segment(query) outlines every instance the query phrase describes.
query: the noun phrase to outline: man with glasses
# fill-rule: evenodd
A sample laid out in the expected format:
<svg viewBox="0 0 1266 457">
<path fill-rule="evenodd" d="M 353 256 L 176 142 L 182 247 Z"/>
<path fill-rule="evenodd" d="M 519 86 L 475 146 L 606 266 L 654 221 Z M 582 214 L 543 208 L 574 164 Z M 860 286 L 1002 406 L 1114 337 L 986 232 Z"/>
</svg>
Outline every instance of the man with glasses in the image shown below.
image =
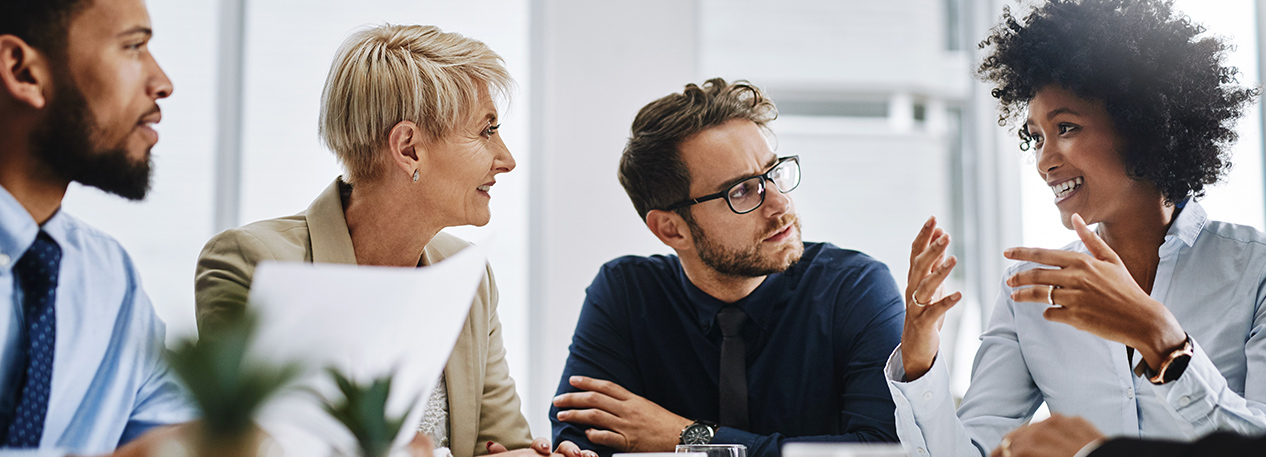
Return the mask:
<svg viewBox="0 0 1266 457">
<path fill-rule="evenodd" d="M 894 406 L 882 375 L 883 364 L 900 340 L 905 305 L 886 266 L 862 254 L 823 243 L 802 243 L 799 222 L 789 193 L 801 183 L 798 156 L 777 157 L 769 147 L 767 123 L 777 116 L 773 103 L 751 84 L 713 79 L 650 103 L 638 113 L 620 163 L 619 179 L 648 228 L 677 255 L 627 256 L 606 263 L 589 287 L 551 414 L 555 440 L 571 440 L 606 457 L 614 452 L 673 451 L 677 444 L 743 444 L 752 457 L 777 457 L 784 443 L 794 441 L 895 441 Z"/>
</svg>

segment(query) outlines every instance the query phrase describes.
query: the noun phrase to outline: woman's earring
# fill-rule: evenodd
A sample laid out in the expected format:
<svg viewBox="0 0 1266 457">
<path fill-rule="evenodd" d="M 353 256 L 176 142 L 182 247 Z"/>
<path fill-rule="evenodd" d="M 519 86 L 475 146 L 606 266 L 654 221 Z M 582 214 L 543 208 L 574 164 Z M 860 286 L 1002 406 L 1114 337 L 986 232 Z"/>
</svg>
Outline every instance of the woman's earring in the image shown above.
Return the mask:
<svg viewBox="0 0 1266 457">
<path fill-rule="evenodd" d="M 419 170 L 415 170 L 412 176 L 412 181 L 416 183 L 420 180 L 420 174 Z"/>
</svg>

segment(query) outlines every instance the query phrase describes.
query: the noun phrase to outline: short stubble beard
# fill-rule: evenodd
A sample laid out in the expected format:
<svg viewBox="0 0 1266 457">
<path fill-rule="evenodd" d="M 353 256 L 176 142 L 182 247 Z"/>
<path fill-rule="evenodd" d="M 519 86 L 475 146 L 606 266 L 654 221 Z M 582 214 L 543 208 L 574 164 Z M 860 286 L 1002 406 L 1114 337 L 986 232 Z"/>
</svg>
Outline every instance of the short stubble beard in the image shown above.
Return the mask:
<svg viewBox="0 0 1266 457">
<path fill-rule="evenodd" d="M 688 225 L 695 242 L 695 247 L 702 262 L 715 271 L 723 275 L 740 278 L 760 277 L 784 271 L 799 261 L 803 253 L 803 245 L 799 243 L 794 247 L 795 251 L 793 256 L 784 262 L 779 259 L 769 259 L 761 256 L 762 239 L 744 249 L 731 249 L 713 242 L 695 222 L 689 220 Z M 788 218 L 781 218 L 770 225 L 766 233 L 786 225 Z M 797 238 L 800 231 L 800 222 L 796 216 L 789 215 L 796 230 Z"/>
</svg>

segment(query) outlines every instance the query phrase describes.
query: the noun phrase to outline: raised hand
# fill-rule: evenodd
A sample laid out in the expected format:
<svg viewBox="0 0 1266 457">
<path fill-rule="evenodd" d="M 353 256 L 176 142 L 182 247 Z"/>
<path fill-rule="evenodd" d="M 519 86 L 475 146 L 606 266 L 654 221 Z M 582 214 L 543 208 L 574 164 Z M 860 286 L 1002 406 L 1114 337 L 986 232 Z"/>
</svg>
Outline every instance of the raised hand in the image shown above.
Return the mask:
<svg viewBox="0 0 1266 457">
<path fill-rule="evenodd" d="M 1175 318 L 1164 305 L 1151 298 L 1136 282 L 1120 258 L 1099 236 L 1089 229 L 1081 217 L 1075 213 L 1071 219 L 1075 230 L 1091 255 L 1068 251 L 1032 248 L 1010 248 L 1003 253 L 1006 257 L 1014 260 L 1034 262 L 1056 268 L 1036 268 L 1020 272 L 1007 279 L 1007 284 L 1015 289 L 1011 295 L 1013 301 L 1041 303 L 1051 306 L 1044 311 L 1044 319 L 1067 324 L 1105 339 L 1120 342 L 1138 350 L 1152 368 L 1156 369 L 1168 354 L 1183 345 L 1187 337 Z"/>
<path fill-rule="evenodd" d="M 945 313 L 963 298 L 959 291 L 945 297 L 942 290 L 943 283 L 956 264 L 956 257 L 944 257 L 950 242 L 950 236 L 936 225 L 935 217 L 930 217 L 912 243 L 907 286 L 905 293 L 906 313 L 901 345 L 902 359 L 907 381 L 912 381 L 921 377 L 931 368 L 939 348 L 939 332 L 943 324 Z"/>
</svg>

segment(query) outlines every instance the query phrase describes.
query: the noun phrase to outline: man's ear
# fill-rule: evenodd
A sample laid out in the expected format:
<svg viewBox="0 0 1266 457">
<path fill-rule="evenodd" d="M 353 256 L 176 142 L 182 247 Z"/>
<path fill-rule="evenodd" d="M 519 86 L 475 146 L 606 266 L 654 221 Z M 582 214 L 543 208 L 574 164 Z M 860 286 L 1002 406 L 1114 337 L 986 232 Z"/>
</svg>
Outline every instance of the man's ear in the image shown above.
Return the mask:
<svg viewBox="0 0 1266 457">
<path fill-rule="evenodd" d="M 690 230 L 686 220 L 674 211 L 652 210 L 646 215 L 646 225 L 660 241 L 677 251 L 693 250 L 694 244 Z"/>
<path fill-rule="evenodd" d="M 51 90 L 52 80 L 47 58 L 24 41 L 13 35 L 0 35 L 0 92 L 13 99 L 19 104 L 28 106 L 34 109 L 42 109 L 46 104 L 45 89 Z"/>
<path fill-rule="evenodd" d="M 425 175 L 425 171 L 421 169 L 423 165 L 420 156 L 423 141 L 421 129 L 411 121 L 406 120 L 398 123 L 391 129 L 387 144 L 391 163 L 404 172 L 411 180 L 415 170 Z"/>
</svg>

